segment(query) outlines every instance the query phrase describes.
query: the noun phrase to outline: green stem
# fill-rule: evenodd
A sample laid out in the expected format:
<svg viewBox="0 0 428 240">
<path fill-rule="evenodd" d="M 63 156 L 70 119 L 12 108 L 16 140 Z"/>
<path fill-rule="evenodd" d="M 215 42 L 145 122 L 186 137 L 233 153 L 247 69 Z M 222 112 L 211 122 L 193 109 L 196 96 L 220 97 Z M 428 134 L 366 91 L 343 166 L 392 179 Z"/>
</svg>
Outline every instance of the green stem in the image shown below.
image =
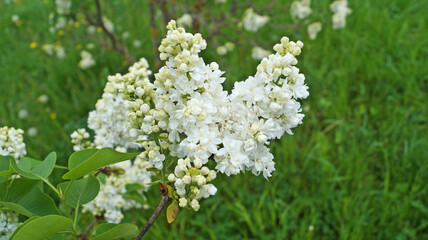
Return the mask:
<svg viewBox="0 0 428 240">
<path fill-rule="evenodd" d="M 68 206 L 65 199 L 66 199 L 66 195 L 68 190 L 71 185 L 71 184 L 73 181 L 72 179 L 67 186 L 64 193 L 62 198 L 62 202 L 63 202 L 66 213 L 69 219 L 70 217 L 71 219 L 69 208 L 68 210 Z"/>
<path fill-rule="evenodd" d="M 4 201 L 6 201 L 9 193 L 9 191 L 15 178 L 12 178 L 9 184 L 8 179 L 7 182 L 7 186 L 6 193 L 4 199 Z"/>
<path fill-rule="evenodd" d="M 54 168 L 66 170 L 68 170 L 70 169 L 64 166 L 59 165 L 55 165 Z"/>
<path fill-rule="evenodd" d="M 78 216 L 79 206 L 78 204 L 75 209 L 75 215 L 73 224 L 73 228 L 76 229 L 77 220 Z"/>
<path fill-rule="evenodd" d="M 44 182 L 58 195 L 59 199 L 62 199 L 60 192 L 50 183 L 47 179 L 41 178 L 43 182 Z"/>
</svg>

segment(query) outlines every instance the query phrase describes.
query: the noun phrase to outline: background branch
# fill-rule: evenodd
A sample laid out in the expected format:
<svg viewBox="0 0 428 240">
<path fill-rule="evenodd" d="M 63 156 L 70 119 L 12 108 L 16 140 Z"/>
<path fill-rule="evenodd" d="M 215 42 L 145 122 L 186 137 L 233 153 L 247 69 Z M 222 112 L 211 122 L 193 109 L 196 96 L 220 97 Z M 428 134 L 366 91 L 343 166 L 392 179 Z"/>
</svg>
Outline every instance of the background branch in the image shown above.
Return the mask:
<svg viewBox="0 0 428 240">
<path fill-rule="evenodd" d="M 106 28 L 102 18 L 102 10 L 101 5 L 99 0 L 95 0 L 96 10 L 96 20 L 93 20 L 91 16 L 90 16 L 88 12 L 85 12 L 85 17 L 88 24 L 94 26 L 101 27 L 104 33 L 110 40 L 112 47 L 112 49 L 122 55 L 125 59 L 128 65 L 130 65 L 134 63 L 135 62 L 135 58 L 130 54 L 128 49 L 126 45 L 121 38 L 117 36 Z"/>
</svg>

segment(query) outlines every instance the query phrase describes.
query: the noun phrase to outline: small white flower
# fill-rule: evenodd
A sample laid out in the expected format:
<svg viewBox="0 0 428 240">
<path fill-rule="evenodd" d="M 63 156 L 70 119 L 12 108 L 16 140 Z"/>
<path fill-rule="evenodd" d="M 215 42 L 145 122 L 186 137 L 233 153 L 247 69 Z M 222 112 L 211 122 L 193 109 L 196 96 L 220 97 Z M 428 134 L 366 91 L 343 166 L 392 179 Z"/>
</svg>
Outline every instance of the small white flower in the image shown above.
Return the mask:
<svg viewBox="0 0 428 240">
<path fill-rule="evenodd" d="M 183 208 L 187 206 L 187 199 L 185 198 L 180 198 L 179 201 L 179 206 Z"/>
<path fill-rule="evenodd" d="M 91 54 L 89 52 L 85 51 L 81 51 L 81 53 L 80 54 L 82 59 L 80 61 L 78 65 L 80 65 L 78 66 L 84 70 L 85 70 L 95 65 L 95 61 Z"/>
<path fill-rule="evenodd" d="M 31 137 L 36 136 L 38 132 L 37 128 L 35 127 L 30 127 L 27 131 L 28 135 Z"/>
<path fill-rule="evenodd" d="M 309 38 L 313 40 L 316 39 L 317 34 L 321 31 L 322 27 L 322 26 L 321 22 L 316 22 L 314 23 L 313 23 L 309 25 L 308 26 L 308 30 Z"/>
<path fill-rule="evenodd" d="M 267 16 L 263 16 L 256 14 L 252 8 L 250 8 L 245 11 L 243 19 L 243 25 L 246 30 L 250 31 L 255 32 L 260 28 L 262 27 L 269 21 L 269 17 Z"/>
<path fill-rule="evenodd" d="M 345 27 L 346 25 L 346 19 L 347 15 L 352 14 L 352 9 L 348 8 L 348 4 L 347 0 L 338 0 L 333 2 L 330 6 L 331 11 L 334 13 L 332 17 L 333 25 L 333 29 L 340 29 Z"/>
<path fill-rule="evenodd" d="M 302 19 L 307 17 L 308 16 L 312 13 L 312 9 L 310 7 L 310 0 L 302 0 L 300 1 L 294 1 L 291 6 L 290 11 L 292 16 L 296 18 Z"/>
<path fill-rule="evenodd" d="M 28 117 L 29 115 L 29 114 L 28 110 L 24 109 L 22 109 L 18 112 L 18 116 L 20 119 L 24 119 Z"/>
<path fill-rule="evenodd" d="M 17 23 L 20 19 L 19 15 L 15 14 L 13 16 L 12 14 L 11 20 L 13 23 Z"/>
</svg>

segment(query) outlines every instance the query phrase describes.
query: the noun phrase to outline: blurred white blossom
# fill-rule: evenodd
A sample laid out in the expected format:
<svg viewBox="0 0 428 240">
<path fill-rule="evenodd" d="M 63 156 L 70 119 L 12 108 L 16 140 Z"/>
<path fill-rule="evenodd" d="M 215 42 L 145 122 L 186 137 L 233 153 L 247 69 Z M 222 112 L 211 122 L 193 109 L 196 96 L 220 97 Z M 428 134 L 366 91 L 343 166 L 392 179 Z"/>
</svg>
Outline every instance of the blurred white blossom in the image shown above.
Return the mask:
<svg viewBox="0 0 428 240">
<path fill-rule="evenodd" d="M 142 42 L 139 40 L 134 40 L 133 42 L 133 46 L 137 48 L 141 47 L 142 46 Z"/>
<path fill-rule="evenodd" d="M 24 119 L 28 117 L 29 115 L 29 114 L 28 110 L 24 109 L 21 109 L 20 111 L 19 109 L 18 116 L 20 119 Z"/>
<path fill-rule="evenodd" d="M 251 53 L 252 58 L 256 60 L 260 60 L 270 55 L 271 53 L 271 51 L 263 49 L 263 48 L 256 46 L 252 48 L 252 55 Z"/>
<path fill-rule="evenodd" d="M 19 15 L 15 14 L 13 16 L 12 14 L 11 20 L 13 23 L 17 23 L 20 19 Z"/>
<path fill-rule="evenodd" d="M 58 14 L 68 14 L 70 10 L 72 2 L 71 0 L 55 0 L 56 10 Z"/>
<path fill-rule="evenodd" d="M 318 34 L 322 29 L 322 23 L 320 22 L 315 22 L 313 23 L 309 25 L 308 24 L 308 29 L 307 29 L 309 37 L 309 38 L 313 40 L 316 39 L 316 38 Z"/>
<path fill-rule="evenodd" d="M 255 32 L 260 28 L 264 26 L 269 20 L 269 17 L 267 16 L 257 15 L 252 8 L 250 8 L 245 11 L 243 19 L 243 25 L 246 30 L 250 31 Z"/>
<path fill-rule="evenodd" d="M 42 46 L 42 50 L 47 54 L 50 56 L 54 56 L 54 54 L 57 58 L 61 59 L 65 57 L 65 49 L 61 45 L 53 44 L 45 44 L 43 45 Z"/>
<path fill-rule="evenodd" d="M 350 8 L 348 8 L 348 4 L 347 0 L 338 0 L 333 2 L 330 6 L 331 11 L 334 13 L 332 17 L 333 24 L 333 28 L 336 29 L 340 29 L 345 27 L 346 23 L 346 16 L 350 14 L 352 12 Z"/>
<path fill-rule="evenodd" d="M 31 127 L 27 130 L 27 134 L 31 137 L 36 136 L 38 132 L 37 128 L 35 127 Z"/>
<path fill-rule="evenodd" d="M 302 19 L 307 17 L 308 16 L 312 13 L 312 9 L 310 7 L 311 0 L 302 0 L 300 1 L 294 1 L 291 6 L 290 11 L 291 15 L 296 18 Z"/>
<path fill-rule="evenodd" d="M 188 27 L 192 26 L 192 18 L 190 14 L 183 14 L 182 16 L 177 19 L 177 25 L 183 27 Z"/>
<path fill-rule="evenodd" d="M 79 67 L 84 70 L 85 70 L 95 65 L 95 61 L 91 54 L 89 52 L 85 51 L 81 51 L 80 56 L 81 54 L 81 59 L 79 63 Z"/>
<path fill-rule="evenodd" d="M 45 94 L 41 94 L 43 95 L 40 95 L 37 99 L 38 102 L 43 103 L 47 103 L 49 100 L 49 96 Z"/>
</svg>

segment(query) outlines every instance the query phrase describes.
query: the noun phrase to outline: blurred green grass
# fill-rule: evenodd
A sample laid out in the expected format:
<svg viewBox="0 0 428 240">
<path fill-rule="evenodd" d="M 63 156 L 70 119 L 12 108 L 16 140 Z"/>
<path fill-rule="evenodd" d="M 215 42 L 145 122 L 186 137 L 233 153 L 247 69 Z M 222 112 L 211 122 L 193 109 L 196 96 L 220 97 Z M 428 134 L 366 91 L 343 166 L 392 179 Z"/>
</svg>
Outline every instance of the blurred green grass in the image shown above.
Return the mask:
<svg viewBox="0 0 428 240">
<path fill-rule="evenodd" d="M 336 31 L 326 25 L 315 41 L 310 41 L 305 34 L 269 29 L 269 25 L 258 33 L 272 41 L 285 34 L 294 40 L 301 39 L 306 43 L 298 65 L 306 76 L 311 95 L 303 103 L 305 115 L 304 124 L 296 129 L 293 136 L 284 136 L 282 140 L 274 143 L 272 147 L 277 165 L 275 175 L 269 180 L 249 174 L 231 177 L 220 177 L 214 181 L 219 190 L 216 196 L 203 201 L 199 212 L 181 211 L 173 224 L 168 225 L 162 215 L 149 232 L 148 239 L 402 239 L 428 239 L 428 128 L 427 124 L 428 110 L 428 1 L 420 0 L 351 1 L 350 6 L 353 11 L 344 30 Z M 28 0 L 18 4 L 0 4 L 0 124 L 22 128 L 37 127 L 39 133 L 34 137 L 24 136 L 29 155 L 41 158 L 54 149 L 64 165 L 72 150 L 68 135 L 77 128 L 86 126 L 87 115 L 94 107 L 96 100 L 101 96 L 107 75 L 126 71 L 122 57 L 110 51 L 96 49 L 96 66 L 86 71 L 78 69 L 79 51 L 74 50 L 75 41 L 85 43 L 86 39 L 77 39 L 70 31 L 61 37 L 53 37 L 48 31 L 48 17 L 52 4 Z M 132 34 L 127 42 L 134 56 L 147 58 L 153 63 L 145 1 L 127 2 L 127 7 L 115 2 L 106 11 L 112 21 Z M 204 55 L 208 61 L 218 61 L 221 69 L 226 70 L 227 86 L 232 86 L 233 80 L 242 80 L 254 73 L 257 62 L 250 59 L 250 48 L 240 45 L 232 55 L 219 59 L 209 42 Z M 62 61 L 41 52 L 40 44 L 59 41 L 66 47 L 67 57 Z M 150 210 L 134 211 L 126 219 L 142 225 L 151 214 Z M 149 191 L 149 199 L 154 207 L 160 194 L 155 187 Z M 12 14 L 18 14 L 24 22 L 20 27 L 13 26 L 10 21 Z M 45 93 L 51 98 L 47 104 L 38 103 L 36 98 Z M 20 109 L 27 109 L 31 115 L 25 119 L 17 118 Z M 326 8 L 331 1 L 317 1 L 314 5 Z M 142 40 L 142 47 L 136 48 L 131 45 L 134 39 Z M 291 22 L 287 12 L 276 21 Z M 29 45 L 33 41 L 38 43 L 37 49 L 31 49 Z M 57 118 L 50 118 L 53 112 Z"/>
</svg>

